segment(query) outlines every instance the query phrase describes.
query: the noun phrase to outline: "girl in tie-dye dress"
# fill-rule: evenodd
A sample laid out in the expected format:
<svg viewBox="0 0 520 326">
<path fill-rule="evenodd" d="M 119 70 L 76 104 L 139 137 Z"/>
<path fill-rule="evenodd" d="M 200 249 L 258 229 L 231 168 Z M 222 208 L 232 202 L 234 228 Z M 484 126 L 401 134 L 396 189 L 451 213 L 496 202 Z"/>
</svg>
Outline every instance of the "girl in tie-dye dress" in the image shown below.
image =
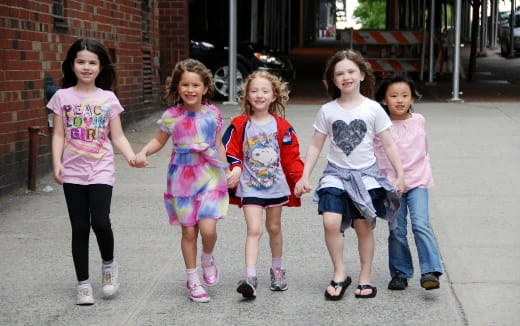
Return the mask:
<svg viewBox="0 0 520 326">
<path fill-rule="evenodd" d="M 199 280 L 196 262 L 198 233 L 202 236 L 202 250 L 201 261 L 204 283 L 209 286 L 215 285 L 219 279 L 219 273 L 212 254 L 217 239 L 216 221 L 226 215 L 229 203 L 226 174 L 228 172 L 224 147 L 221 140 L 222 118 L 220 111 L 214 106 L 207 103 L 213 91 L 212 77 L 210 71 L 198 60 L 188 59 L 178 63 L 174 69 L 170 84 L 168 98 L 174 105 L 165 111 L 158 123 L 160 129 L 154 138 L 136 156 L 136 166 L 147 166 L 146 157 L 160 150 L 171 137 L 173 148 L 168 167 L 167 178 L 167 189 L 164 195 L 164 201 L 171 225 L 182 225 L 181 247 L 187 271 L 187 287 L 191 300 L 198 302 L 206 302 L 211 299 Z"/>
</svg>

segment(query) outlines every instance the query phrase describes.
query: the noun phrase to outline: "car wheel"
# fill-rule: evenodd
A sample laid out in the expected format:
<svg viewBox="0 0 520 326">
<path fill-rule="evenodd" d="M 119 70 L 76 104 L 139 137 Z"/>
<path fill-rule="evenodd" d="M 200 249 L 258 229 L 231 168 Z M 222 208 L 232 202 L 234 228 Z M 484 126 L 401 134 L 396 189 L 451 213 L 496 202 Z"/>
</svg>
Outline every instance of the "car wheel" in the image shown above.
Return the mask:
<svg viewBox="0 0 520 326">
<path fill-rule="evenodd" d="M 502 38 L 500 46 L 501 50 L 501 56 L 506 57 L 509 55 L 510 49 L 509 51 L 509 46 L 507 40 L 504 38 Z"/>
<path fill-rule="evenodd" d="M 229 92 L 229 66 L 227 62 L 217 65 L 213 72 L 213 75 L 215 87 L 215 97 L 218 99 L 227 99 Z M 237 91 L 244 79 L 248 75 L 247 71 L 243 65 L 237 62 L 236 83 Z"/>
</svg>

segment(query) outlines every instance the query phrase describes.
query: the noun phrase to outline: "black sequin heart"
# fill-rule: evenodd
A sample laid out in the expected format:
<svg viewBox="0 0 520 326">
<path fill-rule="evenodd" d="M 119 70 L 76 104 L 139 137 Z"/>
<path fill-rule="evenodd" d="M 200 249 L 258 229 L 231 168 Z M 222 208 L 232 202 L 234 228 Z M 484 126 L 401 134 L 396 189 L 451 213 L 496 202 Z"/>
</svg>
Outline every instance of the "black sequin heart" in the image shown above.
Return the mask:
<svg viewBox="0 0 520 326">
<path fill-rule="evenodd" d="M 342 120 L 338 120 L 333 123 L 332 127 L 333 135 L 333 139 L 336 145 L 343 150 L 343 151 L 347 156 L 351 154 L 354 149 L 361 143 L 367 131 L 367 127 L 364 121 L 359 119 L 355 119 L 348 124 Z"/>
</svg>

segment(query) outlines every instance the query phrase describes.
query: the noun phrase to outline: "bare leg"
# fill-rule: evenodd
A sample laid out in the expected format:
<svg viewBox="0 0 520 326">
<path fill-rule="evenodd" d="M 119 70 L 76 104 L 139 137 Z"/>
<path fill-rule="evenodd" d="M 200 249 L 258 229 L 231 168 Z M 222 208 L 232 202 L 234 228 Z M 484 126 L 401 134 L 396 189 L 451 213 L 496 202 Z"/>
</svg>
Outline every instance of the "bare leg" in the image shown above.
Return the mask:
<svg viewBox="0 0 520 326">
<path fill-rule="evenodd" d="M 185 263 L 186 269 L 195 269 L 196 267 L 197 245 L 197 241 L 199 229 L 197 226 L 189 227 L 184 227 L 183 225 L 182 230 L 181 247 L 183 256 Z"/>
<path fill-rule="evenodd" d="M 277 207 L 266 208 L 266 228 L 269 234 L 269 239 L 272 257 L 277 258 L 281 258 L 283 253 L 283 237 L 281 227 L 281 218 L 282 206 Z"/>
<path fill-rule="evenodd" d="M 210 254 L 213 252 L 217 239 L 217 230 L 216 228 L 217 220 L 212 218 L 206 218 L 208 219 L 203 219 L 199 221 L 199 227 L 202 240 L 202 251 L 205 253 Z"/>
<path fill-rule="evenodd" d="M 262 228 L 262 220 L 263 208 L 259 207 L 251 206 L 244 206 L 243 210 L 245 216 L 247 227 L 247 232 L 245 250 L 245 258 L 246 266 L 256 266 L 257 262 L 258 253 L 259 247 L 259 242 L 263 231 Z"/>
<path fill-rule="evenodd" d="M 329 212 L 322 212 L 323 220 L 325 240 L 328 251 L 333 265 L 334 271 L 333 280 L 336 282 L 343 282 L 347 275 L 343 261 L 343 256 L 344 242 L 340 230 L 342 216 L 340 214 Z M 335 290 L 330 284 L 327 289 L 328 293 L 336 297 L 340 293 L 341 289 L 339 288 Z"/>
<path fill-rule="evenodd" d="M 363 219 L 354 219 L 354 226 L 358 239 L 358 253 L 359 251 L 361 270 L 359 276 L 359 284 L 371 284 L 371 274 L 372 264 L 374 253 L 375 244 L 371 225 L 367 220 Z M 366 289 L 362 291 L 356 289 L 356 294 L 367 295 L 371 293 L 371 289 Z"/>
</svg>

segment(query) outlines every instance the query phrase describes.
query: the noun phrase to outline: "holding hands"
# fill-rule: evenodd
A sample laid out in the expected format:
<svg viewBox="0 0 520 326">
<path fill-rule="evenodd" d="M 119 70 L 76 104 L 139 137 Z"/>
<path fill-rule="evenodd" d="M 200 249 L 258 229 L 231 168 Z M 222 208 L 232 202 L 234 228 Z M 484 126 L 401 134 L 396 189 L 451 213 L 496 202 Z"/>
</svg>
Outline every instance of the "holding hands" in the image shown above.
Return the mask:
<svg viewBox="0 0 520 326">
<path fill-rule="evenodd" d="M 240 175 L 242 170 L 240 167 L 236 166 L 230 171 L 228 169 L 227 177 L 226 175 L 227 179 L 228 187 L 231 188 L 235 188 L 238 184 L 240 179 Z"/>
<path fill-rule="evenodd" d="M 312 190 L 312 186 L 311 188 L 308 178 L 304 178 L 302 177 L 296 184 L 294 189 L 294 193 L 297 197 L 301 197 L 304 193 L 308 193 Z"/>
<path fill-rule="evenodd" d="M 145 152 L 141 151 L 129 162 L 130 166 L 138 168 L 143 168 L 149 165 L 149 162 L 147 161 L 147 157 Z"/>
</svg>

